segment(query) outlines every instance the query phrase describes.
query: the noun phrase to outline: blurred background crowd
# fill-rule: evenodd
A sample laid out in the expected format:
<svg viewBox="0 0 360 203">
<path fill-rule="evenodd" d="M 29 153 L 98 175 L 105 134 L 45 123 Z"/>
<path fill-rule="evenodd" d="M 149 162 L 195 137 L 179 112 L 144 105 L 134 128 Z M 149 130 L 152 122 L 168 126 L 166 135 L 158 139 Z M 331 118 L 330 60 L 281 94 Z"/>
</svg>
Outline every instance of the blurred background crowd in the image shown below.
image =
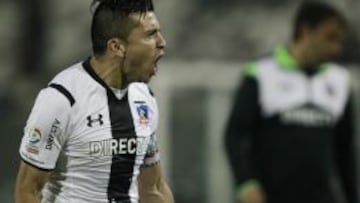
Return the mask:
<svg viewBox="0 0 360 203">
<path fill-rule="evenodd" d="M 239 82 L 242 64 L 255 57 L 270 53 L 274 46 L 288 42 L 291 36 L 293 13 L 300 1 L 295 0 L 154 0 L 155 6 L 167 44 L 166 56 L 161 63 L 159 74 L 151 83 L 157 97 L 160 108 L 160 120 L 159 133 L 163 165 L 177 203 L 230 203 L 233 195 L 231 173 L 225 156 L 223 144 L 224 128 L 230 110 L 234 89 Z M 91 54 L 90 30 L 91 12 L 91 0 L 63 1 L 47 0 L 19 1 L 1 0 L 0 5 L 0 97 L 1 134 L 0 149 L 0 202 L 11 202 L 16 173 L 19 162 L 18 150 L 23 128 L 38 91 L 59 71 L 72 64 L 85 59 Z M 354 93 L 356 102 L 360 97 L 360 13 L 360 0 L 324 0 L 338 8 L 349 20 L 349 31 L 341 61 L 352 72 Z M 360 106 L 357 101 L 354 114 L 359 112 Z"/>
</svg>

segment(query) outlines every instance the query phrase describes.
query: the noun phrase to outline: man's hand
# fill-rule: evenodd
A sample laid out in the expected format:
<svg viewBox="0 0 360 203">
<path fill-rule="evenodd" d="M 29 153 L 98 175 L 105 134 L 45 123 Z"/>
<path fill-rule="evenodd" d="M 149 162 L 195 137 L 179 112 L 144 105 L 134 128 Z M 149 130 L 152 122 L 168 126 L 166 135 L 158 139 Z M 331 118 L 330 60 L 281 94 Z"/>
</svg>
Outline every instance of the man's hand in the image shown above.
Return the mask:
<svg viewBox="0 0 360 203">
<path fill-rule="evenodd" d="M 247 185 L 240 188 L 236 195 L 236 199 L 238 203 L 266 203 L 266 199 L 265 194 L 262 188 L 259 184 L 251 183 L 253 184 L 247 184 Z"/>
</svg>

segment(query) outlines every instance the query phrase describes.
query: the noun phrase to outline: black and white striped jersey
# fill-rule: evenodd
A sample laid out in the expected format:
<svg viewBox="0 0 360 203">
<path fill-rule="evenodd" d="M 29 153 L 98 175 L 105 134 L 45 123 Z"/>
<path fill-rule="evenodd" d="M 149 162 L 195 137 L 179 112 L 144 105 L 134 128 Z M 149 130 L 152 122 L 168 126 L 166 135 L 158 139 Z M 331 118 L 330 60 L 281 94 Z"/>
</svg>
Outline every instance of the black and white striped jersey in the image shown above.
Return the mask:
<svg viewBox="0 0 360 203">
<path fill-rule="evenodd" d="M 146 84 L 142 83 L 131 83 L 125 90 L 117 90 L 109 87 L 95 74 L 88 60 L 84 62 L 76 64 L 63 71 L 52 80 L 47 88 L 41 90 L 36 100 L 25 128 L 20 150 L 20 155 L 25 162 L 43 170 L 53 170 L 49 179 L 42 192 L 42 203 L 138 203 L 137 177 L 140 171 L 140 167 L 153 165 L 159 161 L 159 153 L 157 148 L 155 132 L 158 124 L 158 108 L 154 97 Z"/>
</svg>

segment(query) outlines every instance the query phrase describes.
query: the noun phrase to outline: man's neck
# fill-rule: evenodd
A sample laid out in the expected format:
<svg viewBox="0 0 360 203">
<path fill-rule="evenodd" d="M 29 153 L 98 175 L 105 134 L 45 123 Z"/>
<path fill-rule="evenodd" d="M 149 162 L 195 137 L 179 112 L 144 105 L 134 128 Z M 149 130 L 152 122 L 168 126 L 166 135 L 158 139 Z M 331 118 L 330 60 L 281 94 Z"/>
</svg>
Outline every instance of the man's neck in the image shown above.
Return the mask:
<svg viewBox="0 0 360 203">
<path fill-rule="evenodd" d="M 100 78 L 110 87 L 116 88 L 119 89 L 123 88 L 123 85 L 121 69 L 117 63 L 113 60 L 108 58 L 105 57 L 107 56 L 100 57 L 96 56 L 92 56 L 90 60 L 90 64 L 94 71 L 98 76 Z"/>
</svg>

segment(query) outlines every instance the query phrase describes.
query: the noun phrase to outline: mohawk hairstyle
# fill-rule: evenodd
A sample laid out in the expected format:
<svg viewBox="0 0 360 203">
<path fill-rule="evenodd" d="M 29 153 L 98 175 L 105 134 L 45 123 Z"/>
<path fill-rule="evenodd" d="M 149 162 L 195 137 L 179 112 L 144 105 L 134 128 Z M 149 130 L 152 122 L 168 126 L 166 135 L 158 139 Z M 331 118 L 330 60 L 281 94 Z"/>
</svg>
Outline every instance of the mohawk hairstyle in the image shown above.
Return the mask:
<svg viewBox="0 0 360 203">
<path fill-rule="evenodd" d="M 143 13 L 149 11 L 154 11 L 154 7 L 152 1 L 150 0 L 93 0 L 92 6 L 96 5 L 94 4 L 99 4 L 99 6 L 102 4 L 107 6 L 115 10 L 121 10 L 121 12 L 126 13 L 139 12 Z"/>
<path fill-rule="evenodd" d="M 145 14 L 146 12 L 150 12 L 154 11 L 152 0 L 93 0 L 90 8 L 95 8 L 92 21 L 91 28 L 91 36 L 93 51 L 95 55 L 102 55 L 105 53 L 107 46 L 107 42 L 112 38 L 119 38 L 126 41 L 128 36 L 133 28 L 136 27 L 136 22 L 128 17 L 130 14 L 135 13 Z"/>
</svg>

